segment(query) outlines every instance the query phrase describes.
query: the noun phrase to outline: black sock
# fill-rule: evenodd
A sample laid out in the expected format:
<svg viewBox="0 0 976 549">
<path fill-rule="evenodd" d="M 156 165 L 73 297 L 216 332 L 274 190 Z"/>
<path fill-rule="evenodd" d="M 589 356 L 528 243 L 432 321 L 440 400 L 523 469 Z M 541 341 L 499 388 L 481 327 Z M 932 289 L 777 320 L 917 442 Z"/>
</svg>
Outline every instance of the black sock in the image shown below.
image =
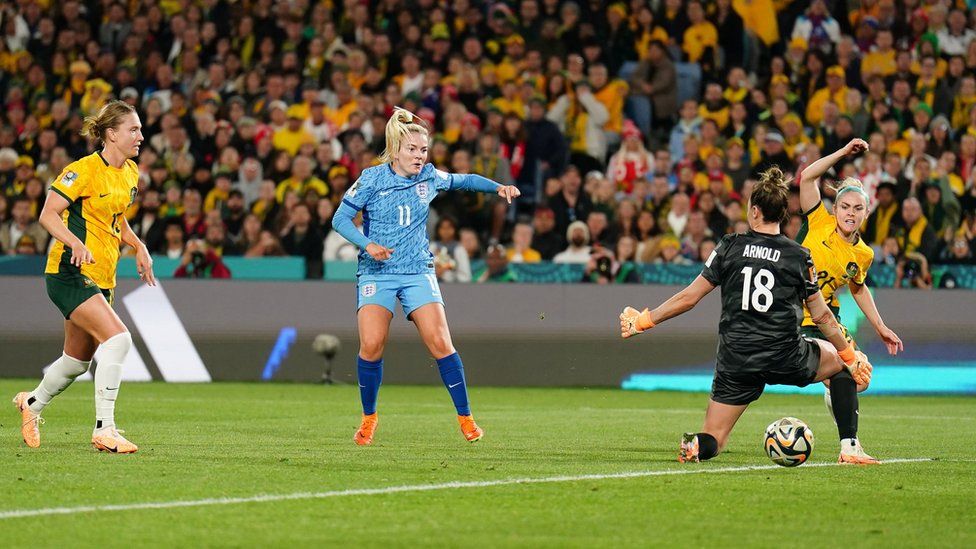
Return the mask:
<svg viewBox="0 0 976 549">
<path fill-rule="evenodd" d="M 830 378 L 830 390 L 832 408 L 837 425 L 840 439 L 856 438 L 858 427 L 858 400 L 856 383 L 848 370 L 844 369 Z"/>
<path fill-rule="evenodd" d="M 699 447 L 698 454 L 699 460 L 704 461 L 716 456 L 718 453 L 718 444 L 716 438 L 707 433 L 697 433 Z"/>
</svg>

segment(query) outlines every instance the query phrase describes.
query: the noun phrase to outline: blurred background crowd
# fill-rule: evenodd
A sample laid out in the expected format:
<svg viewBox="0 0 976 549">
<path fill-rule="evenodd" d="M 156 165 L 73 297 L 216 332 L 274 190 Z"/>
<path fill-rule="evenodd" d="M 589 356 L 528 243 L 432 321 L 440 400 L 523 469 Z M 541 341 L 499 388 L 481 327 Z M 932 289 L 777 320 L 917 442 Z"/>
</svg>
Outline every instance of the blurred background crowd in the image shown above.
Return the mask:
<svg viewBox="0 0 976 549">
<path fill-rule="evenodd" d="M 429 222 L 438 276 L 445 281 L 505 281 L 510 263 L 546 261 L 584 263 L 586 282 L 637 282 L 639 263 L 692 264 L 707 256 L 723 234 L 748 230 L 744 215 L 751 187 L 760 172 L 775 165 L 792 174 L 858 136 L 870 142 L 870 152 L 839 164 L 830 178 L 858 177 L 874 200 L 861 237 L 876 249 L 876 262 L 898 266 L 905 285 L 927 286 L 932 263 L 976 264 L 976 8 L 965 0 L 635 0 L 624 2 L 557 0 L 276 1 L 178 0 L 82 1 L 20 0 L 0 3 L 0 254 L 44 254 L 50 239 L 36 221 L 49 185 L 67 164 L 95 150 L 79 135 L 82 119 L 114 97 L 136 105 L 144 125 L 139 198 L 129 211 L 130 223 L 155 254 L 181 260 L 176 276 L 231 277 L 222 257 L 304 256 L 308 278 L 322 278 L 325 262 L 355 260 L 357 250 L 331 229 L 331 215 L 345 190 L 384 148 L 384 126 L 395 105 L 414 111 L 433 129 L 429 161 L 445 171 L 482 174 L 500 183 L 518 185 L 524 196 L 512 207 L 488 195 L 450 192 L 435 199 Z M 796 193 L 783 231 L 794 237 L 803 222 Z"/>
</svg>

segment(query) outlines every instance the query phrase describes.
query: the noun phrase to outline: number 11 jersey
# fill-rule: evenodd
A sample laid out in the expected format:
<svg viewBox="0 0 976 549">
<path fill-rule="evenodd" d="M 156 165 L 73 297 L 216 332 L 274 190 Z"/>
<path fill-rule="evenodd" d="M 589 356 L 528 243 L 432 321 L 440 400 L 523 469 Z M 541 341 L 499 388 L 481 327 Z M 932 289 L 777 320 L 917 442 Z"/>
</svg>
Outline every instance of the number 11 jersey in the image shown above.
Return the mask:
<svg viewBox="0 0 976 549">
<path fill-rule="evenodd" d="M 732 372 L 755 372 L 776 369 L 795 363 L 800 352 L 800 338 L 799 327 L 803 317 L 803 305 L 806 299 L 819 291 L 810 251 L 782 235 L 771 235 L 750 231 L 744 234 L 731 234 L 724 237 L 706 261 L 701 275 L 711 283 L 721 287 L 722 302 L 716 370 Z"/>
</svg>

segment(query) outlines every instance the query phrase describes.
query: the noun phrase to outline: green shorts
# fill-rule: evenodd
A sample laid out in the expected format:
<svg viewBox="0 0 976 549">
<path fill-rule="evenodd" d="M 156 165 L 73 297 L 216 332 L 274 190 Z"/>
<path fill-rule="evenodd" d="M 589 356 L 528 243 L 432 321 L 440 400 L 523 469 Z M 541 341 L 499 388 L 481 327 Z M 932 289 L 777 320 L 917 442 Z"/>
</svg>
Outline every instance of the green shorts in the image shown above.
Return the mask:
<svg viewBox="0 0 976 549">
<path fill-rule="evenodd" d="M 71 313 L 80 305 L 92 297 L 101 293 L 111 306 L 114 301 L 114 289 L 101 289 L 89 278 L 80 274 L 48 274 L 45 276 L 48 295 L 51 300 L 58 308 L 66 319 L 70 319 Z"/>
</svg>

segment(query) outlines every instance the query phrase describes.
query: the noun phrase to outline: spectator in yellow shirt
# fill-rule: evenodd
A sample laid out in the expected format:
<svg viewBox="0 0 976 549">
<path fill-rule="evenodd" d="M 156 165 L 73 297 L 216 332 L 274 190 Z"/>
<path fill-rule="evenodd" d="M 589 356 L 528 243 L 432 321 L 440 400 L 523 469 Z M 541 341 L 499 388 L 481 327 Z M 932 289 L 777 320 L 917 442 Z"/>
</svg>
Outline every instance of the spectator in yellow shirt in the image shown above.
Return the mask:
<svg viewBox="0 0 976 549">
<path fill-rule="evenodd" d="M 294 191 L 300 199 L 304 199 L 308 191 L 313 191 L 321 198 L 329 196 L 329 189 L 327 184 L 312 173 L 312 160 L 304 156 L 297 156 L 292 163 L 292 175 L 288 178 L 278 184 L 276 191 L 276 199 L 279 204 L 283 203 L 286 195 L 289 190 Z"/>
<path fill-rule="evenodd" d="M 718 43 L 718 33 L 714 25 L 706 19 L 703 7 L 699 0 L 691 0 L 687 6 L 687 14 L 690 25 L 684 32 L 682 46 L 690 62 L 696 63 L 700 61 L 710 48 L 714 51 Z"/>
<path fill-rule="evenodd" d="M 843 68 L 835 64 L 827 69 L 826 74 L 827 86 L 814 93 L 807 106 L 806 113 L 806 120 L 811 126 L 815 126 L 819 125 L 823 117 L 823 107 L 824 103 L 831 101 L 841 107 L 841 114 L 846 114 L 846 97 L 848 89 L 845 83 L 845 72 Z"/>
<path fill-rule="evenodd" d="M 541 261 L 541 253 L 531 247 L 534 230 L 530 224 L 524 223 L 517 223 L 513 229 L 512 240 L 512 246 L 506 250 L 506 255 L 509 262 L 514 263 L 536 263 Z"/>
<path fill-rule="evenodd" d="M 303 109 L 298 105 L 292 105 L 286 110 L 287 121 L 285 126 L 275 131 L 273 138 L 273 144 L 276 149 L 287 151 L 289 155 L 295 156 L 304 143 L 315 143 L 314 136 L 303 127 L 304 122 L 301 111 Z"/>
<path fill-rule="evenodd" d="M 862 77 L 876 74 L 885 77 L 890 75 L 896 72 L 896 63 L 895 61 L 896 51 L 893 47 L 894 40 L 892 30 L 883 28 L 878 31 L 875 41 L 876 47 L 861 60 L 861 69 Z"/>
<path fill-rule="evenodd" d="M 593 90 L 594 97 L 605 106 L 609 114 L 609 120 L 604 126 L 604 131 L 618 135 L 622 132 L 624 102 L 629 89 L 628 84 L 621 79 L 610 79 L 607 67 L 601 63 L 590 65 L 588 72 L 588 78 Z"/>
</svg>

